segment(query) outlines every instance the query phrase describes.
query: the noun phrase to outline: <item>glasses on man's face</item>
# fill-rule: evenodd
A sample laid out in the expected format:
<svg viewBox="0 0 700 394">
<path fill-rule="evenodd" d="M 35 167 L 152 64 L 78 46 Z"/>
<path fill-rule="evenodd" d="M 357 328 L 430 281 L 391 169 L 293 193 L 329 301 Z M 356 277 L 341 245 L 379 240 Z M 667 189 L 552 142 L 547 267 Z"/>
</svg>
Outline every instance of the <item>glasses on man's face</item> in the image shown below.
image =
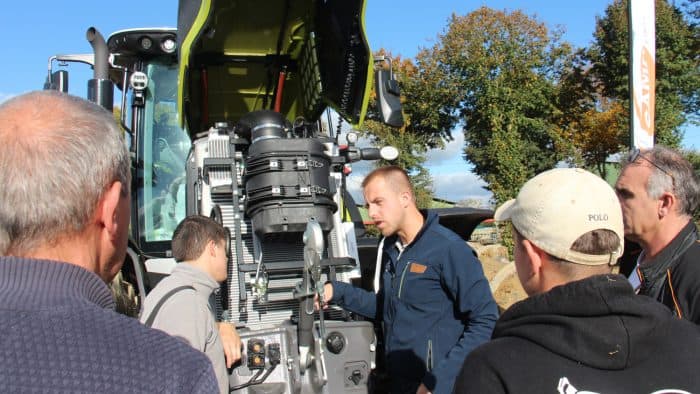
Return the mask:
<svg viewBox="0 0 700 394">
<path fill-rule="evenodd" d="M 652 165 L 671 178 L 674 187 L 675 189 L 675 177 L 667 170 L 655 163 L 651 160 L 643 155 L 643 151 L 638 148 L 636 148 L 629 152 L 628 162 L 631 163 L 637 162 L 636 161 L 641 158 Z"/>
</svg>

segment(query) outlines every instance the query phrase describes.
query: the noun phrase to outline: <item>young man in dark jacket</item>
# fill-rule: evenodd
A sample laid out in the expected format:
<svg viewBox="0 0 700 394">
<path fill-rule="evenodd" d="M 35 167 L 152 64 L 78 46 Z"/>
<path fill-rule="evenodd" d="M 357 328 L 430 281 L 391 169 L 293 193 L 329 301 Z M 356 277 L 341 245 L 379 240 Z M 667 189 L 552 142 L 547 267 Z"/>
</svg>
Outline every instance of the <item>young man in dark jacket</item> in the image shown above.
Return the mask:
<svg viewBox="0 0 700 394">
<path fill-rule="evenodd" d="M 676 393 L 699 392 L 700 376 L 694 370 L 700 362 L 700 331 L 691 323 L 673 318 L 669 310 L 650 298 L 637 296 L 624 276 L 610 274 L 611 267 L 622 253 L 623 229 L 622 213 L 613 189 L 599 177 L 580 169 L 554 169 L 538 175 L 525 184 L 516 198 L 505 203 L 496 211 L 495 219 L 512 221 L 514 240 L 514 256 L 518 277 L 530 297 L 510 307 L 499 319 L 490 342 L 474 350 L 466 360 L 454 387 L 456 393 L 622 393 Z"/>
<path fill-rule="evenodd" d="M 393 393 L 449 393 L 459 369 L 467 354 L 475 347 L 488 340 L 497 316 L 497 309 L 481 266 L 471 249 L 459 236 L 439 224 L 436 214 L 422 215 L 416 206 L 409 178 L 403 170 L 393 165 L 374 170 L 363 180 L 363 191 L 370 216 L 384 237 L 380 246 L 382 253 L 376 294 L 341 282 L 328 283 L 324 288 L 324 299 L 332 301 L 346 309 L 381 322 L 383 328 L 387 367 Z"/>
<path fill-rule="evenodd" d="M 622 207 L 626 238 L 641 245 L 642 251 L 637 260 L 637 267 L 631 274 L 629 279 L 639 294 L 650 297 L 664 304 L 678 317 L 700 324 L 700 244 L 698 240 L 698 231 L 692 217 L 700 201 L 700 183 L 690 163 L 678 152 L 658 145 L 651 149 L 642 151 L 634 150 L 623 164 L 623 168 L 615 186 Z"/>
</svg>

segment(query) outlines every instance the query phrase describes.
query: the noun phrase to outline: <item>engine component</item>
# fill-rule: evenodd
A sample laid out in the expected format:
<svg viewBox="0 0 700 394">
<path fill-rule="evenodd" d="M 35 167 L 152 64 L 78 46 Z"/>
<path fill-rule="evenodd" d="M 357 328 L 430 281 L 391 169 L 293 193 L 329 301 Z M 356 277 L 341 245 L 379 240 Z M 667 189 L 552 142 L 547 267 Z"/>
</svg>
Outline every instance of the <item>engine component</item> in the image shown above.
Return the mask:
<svg viewBox="0 0 700 394">
<path fill-rule="evenodd" d="M 332 197 L 335 191 L 331 189 L 330 174 L 330 159 L 324 152 L 325 148 L 322 142 L 314 138 L 294 138 L 281 140 L 285 129 L 280 120 L 269 116 L 269 111 L 257 111 L 257 123 L 251 123 L 249 118 L 239 129 L 250 128 L 252 143 L 247 153 L 245 187 L 247 196 L 246 213 L 251 219 L 254 232 L 261 237 L 267 234 L 283 234 L 296 237 L 305 230 L 308 220 L 314 217 L 325 233 L 332 229 L 332 214 L 338 209 Z"/>
<path fill-rule="evenodd" d="M 266 234 L 261 237 L 253 231 L 253 220 L 244 211 L 247 198 L 245 191 L 246 184 L 244 172 L 249 171 L 249 163 L 246 159 L 249 148 L 246 142 L 251 136 L 244 128 L 234 127 L 234 135 L 228 129 L 214 128 L 193 143 L 192 153 L 188 160 L 187 172 L 188 214 L 209 214 L 214 210 L 219 212 L 224 226 L 231 229 L 231 258 L 226 288 L 226 320 L 253 330 L 275 327 L 290 319 L 298 319 L 299 300 L 293 297 L 292 291 L 301 279 L 304 265 L 302 233 L 294 233 L 292 237 L 284 234 Z M 340 215 L 337 210 L 332 215 L 330 234 L 323 234 L 328 247 L 320 257 L 325 261 L 329 259 L 340 261 L 356 249 L 348 246 L 346 238 L 354 233 L 342 225 Z M 335 265 L 336 280 L 349 282 L 352 277 L 359 276 L 359 265 L 353 266 Z M 339 174 L 333 173 L 329 189 L 334 190 L 333 205 L 340 201 L 338 190 L 341 188 Z M 285 146 L 291 142 L 304 140 L 297 138 L 271 138 L 254 144 L 273 143 L 279 146 Z M 325 317 L 333 319 L 343 319 L 343 311 L 329 307 Z M 327 272 L 322 272 L 319 282 L 331 279 Z"/>
<path fill-rule="evenodd" d="M 345 340 L 342 334 L 335 331 L 328 334 L 325 341 L 326 347 L 331 353 L 336 354 L 340 354 L 345 346 Z"/>
<path fill-rule="evenodd" d="M 247 364 L 248 368 L 252 370 L 261 369 L 265 368 L 265 341 L 262 339 L 252 339 L 248 341 L 247 351 Z"/>
</svg>

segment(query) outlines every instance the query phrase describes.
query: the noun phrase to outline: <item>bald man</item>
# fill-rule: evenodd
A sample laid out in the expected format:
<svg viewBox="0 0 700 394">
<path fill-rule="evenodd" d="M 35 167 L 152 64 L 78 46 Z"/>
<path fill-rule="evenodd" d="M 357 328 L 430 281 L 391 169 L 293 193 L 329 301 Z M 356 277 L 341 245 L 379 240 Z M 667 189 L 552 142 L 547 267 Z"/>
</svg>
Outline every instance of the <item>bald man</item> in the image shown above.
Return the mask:
<svg viewBox="0 0 700 394">
<path fill-rule="evenodd" d="M 384 237 L 379 246 L 381 263 L 374 293 L 342 282 L 329 282 L 324 287 L 324 301 L 335 303 L 350 311 L 373 319 L 383 327 L 387 369 L 392 393 L 451 393 L 456 376 L 464 360 L 471 350 L 489 339 L 497 317 L 497 308 L 479 262 L 474 252 L 458 235 L 439 224 L 436 213 L 422 214 L 417 207 L 412 186 L 405 171 L 394 165 L 373 170 L 363 181 L 363 192 L 370 216 Z"/>
<path fill-rule="evenodd" d="M 162 332 L 146 328 L 135 319 L 117 314 L 107 285 L 121 268 L 126 253 L 130 212 L 130 161 L 122 133 L 109 111 L 82 99 L 53 91 L 27 93 L 0 104 L 0 346 L 4 354 L 0 359 L 0 386 L 3 392 L 31 392 L 35 391 L 117 393 L 218 393 L 212 365 L 204 355 Z"/>
</svg>

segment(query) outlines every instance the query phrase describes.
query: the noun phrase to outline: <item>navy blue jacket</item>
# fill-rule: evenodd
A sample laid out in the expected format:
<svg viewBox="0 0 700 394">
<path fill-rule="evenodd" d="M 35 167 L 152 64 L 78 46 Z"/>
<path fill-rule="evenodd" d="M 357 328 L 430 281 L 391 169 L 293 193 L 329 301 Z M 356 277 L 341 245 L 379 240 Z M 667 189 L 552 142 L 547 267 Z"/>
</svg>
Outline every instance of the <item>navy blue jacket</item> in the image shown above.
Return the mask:
<svg viewBox="0 0 700 394">
<path fill-rule="evenodd" d="M 435 394 L 450 393 L 456 377 L 466 357 L 472 349 L 489 340 L 497 317 L 497 309 L 481 265 L 473 251 L 458 235 L 439 224 L 437 214 L 429 213 L 419 233 L 400 255 L 395 245 L 396 236 L 388 237 L 384 242 L 382 283 L 378 294 L 341 282 L 333 282 L 333 301 L 348 310 L 382 322 L 384 332 L 387 367 L 393 392 L 415 392 L 421 382 Z"/>
</svg>

